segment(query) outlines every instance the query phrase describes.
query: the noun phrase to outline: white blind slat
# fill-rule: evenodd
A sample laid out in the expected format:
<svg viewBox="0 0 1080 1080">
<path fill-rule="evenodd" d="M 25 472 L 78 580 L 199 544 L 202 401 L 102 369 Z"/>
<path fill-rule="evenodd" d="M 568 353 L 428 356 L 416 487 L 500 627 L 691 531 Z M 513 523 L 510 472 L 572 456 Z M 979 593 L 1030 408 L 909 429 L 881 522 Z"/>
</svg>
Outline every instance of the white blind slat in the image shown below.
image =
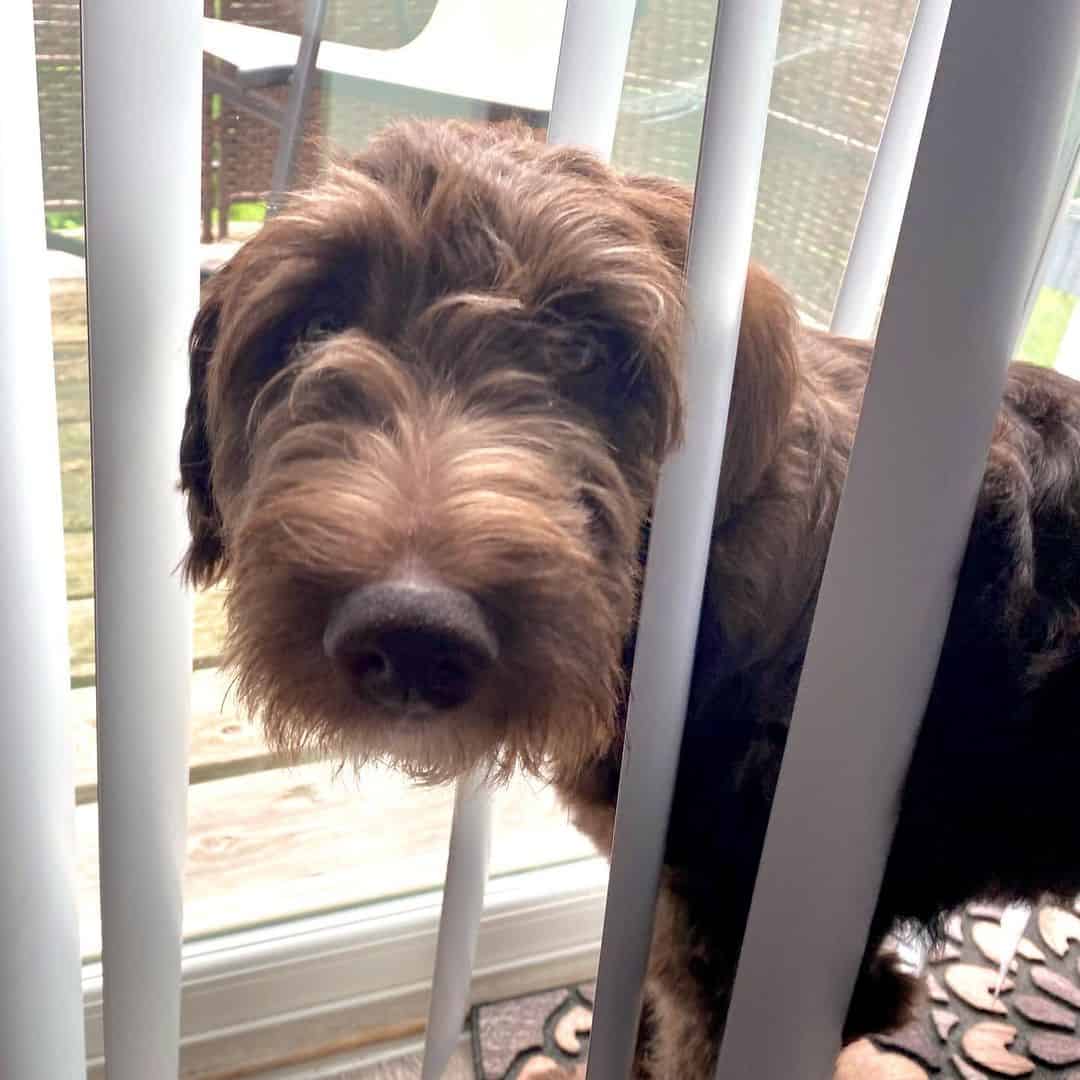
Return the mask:
<svg viewBox="0 0 1080 1080">
<path fill-rule="evenodd" d="M 878 335 L 875 356 L 822 585 L 739 964 L 716 1076 L 787 1080 L 794 1075 L 829 1077 L 893 834 L 898 795 L 934 675 L 1006 372 L 1045 223 L 1044 200 L 1054 173 L 1080 55 L 1080 6 L 1061 0 L 1019 5 L 1007 0 L 953 0 Z"/>
<path fill-rule="evenodd" d="M 0 431 L 0 507 L 5 525 L 0 532 L 0 685 L 4 690 L 0 723 L 0 913 L 0 1075 L 28 1080 L 74 1080 L 85 1073 L 80 954 L 75 877 L 73 760 L 65 721 L 69 695 L 67 623 L 59 451 L 48 289 L 32 0 L 13 0 L 0 8 L 0 90 L 6 105 L 0 117 L 0 396 L 6 415 Z"/>
<path fill-rule="evenodd" d="M 87 260 L 94 530 L 99 806 L 106 1062 L 110 1080 L 144 1080 L 177 1074 L 180 1009 L 182 907 L 189 708 L 192 651 L 190 601 L 175 572 L 189 537 L 177 485 L 179 439 L 188 387 L 186 340 L 197 305 L 201 146 L 201 3 L 195 0 L 134 4 L 121 0 L 94 0 L 82 13 Z"/>
<path fill-rule="evenodd" d="M 587 1074 L 590 1080 L 624 1080 L 631 1068 L 663 852 L 691 674 L 747 270 L 781 5 L 779 0 L 726 0 L 719 6 L 711 60 L 688 259 L 687 428 L 684 446 L 664 467 L 655 506 L 631 687 L 629 724 L 622 767 L 596 1003 Z"/>
</svg>

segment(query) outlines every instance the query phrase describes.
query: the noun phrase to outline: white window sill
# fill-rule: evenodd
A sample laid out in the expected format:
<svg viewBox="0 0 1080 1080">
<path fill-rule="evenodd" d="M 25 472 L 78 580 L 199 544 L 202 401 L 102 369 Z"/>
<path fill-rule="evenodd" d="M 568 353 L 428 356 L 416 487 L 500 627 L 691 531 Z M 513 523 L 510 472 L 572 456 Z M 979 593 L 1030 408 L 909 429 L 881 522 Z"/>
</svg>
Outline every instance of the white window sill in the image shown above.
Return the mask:
<svg viewBox="0 0 1080 1080">
<path fill-rule="evenodd" d="M 182 1076 L 211 1076 L 220 1071 L 314 1060 L 321 1054 L 361 1045 L 376 1029 L 407 1034 L 426 1017 L 442 893 L 437 891 L 406 899 L 385 902 L 186 945 L 183 958 Z M 607 861 L 594 858 L 495 879 L 488 885 L 474 971 L 472 1001 L 489 1001 L 595 977 L 607 876 Z M 103 1077 L 102 974 L 99 962 L 83 968 L 90 1080 Z"/>
</svg>

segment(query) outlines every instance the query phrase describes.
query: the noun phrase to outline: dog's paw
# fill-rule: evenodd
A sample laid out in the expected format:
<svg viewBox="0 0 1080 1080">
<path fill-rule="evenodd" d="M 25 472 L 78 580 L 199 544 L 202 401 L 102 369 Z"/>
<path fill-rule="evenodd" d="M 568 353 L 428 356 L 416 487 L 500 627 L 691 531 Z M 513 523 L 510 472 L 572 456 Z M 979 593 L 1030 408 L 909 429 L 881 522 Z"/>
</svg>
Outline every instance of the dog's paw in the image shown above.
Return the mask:
<svg viewBox="0 0 1080 1080">
<path fill-rule="evenodd" d="M 902 1027 L 912 1019 L 924 993 L 921 981 L 900 968 L 896 954 L 886 953 L 877 956 L 859 972 L 843 1034 L 844 1043 L 850 1043 L 866 1035 L 887 1033 Z"/>
<path fill-rule="evenodd" d="M 583 1080 L 585 1073 L 585 1065 L 561 1066 L 545 1055 L 537 1055 L 527 1059 L 517 1075 L 517 1080 L 579 1080 Z"/>
</svg>

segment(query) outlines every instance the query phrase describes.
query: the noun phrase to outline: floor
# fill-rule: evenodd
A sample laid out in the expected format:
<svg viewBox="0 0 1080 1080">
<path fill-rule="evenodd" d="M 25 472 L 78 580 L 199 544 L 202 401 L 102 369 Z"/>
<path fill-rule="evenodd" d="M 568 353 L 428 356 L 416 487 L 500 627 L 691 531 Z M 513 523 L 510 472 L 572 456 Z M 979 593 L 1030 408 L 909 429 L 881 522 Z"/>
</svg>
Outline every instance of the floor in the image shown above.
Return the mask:
<svg viewBox="0 0 1080 1080">
<path fill-rule="evenodd" d="M 1005 1077 L 1080 1079 L 1080 901 L 1075 910 L 1047 904 L 1034 916 L 1000 995 L 994 996 L 1001 945 L 1000 908 L 976 904 L 950 922 L 947 940 L 929 965 L 927 1001 L 913 1025 L 891 1036 L 864 1040 L 847 1048 L 838 1061 L 833 1080 L 994 1080 Z M 591 983 L 478 1006 L 470 1017 L 470 1043 L 462 1047 L 445 1080 L 584 1080 L 593 990 Z M 405 1080 L 420 1076 L 418 1054 L 369 1068 L 326 1074 L 326 1080 Z"/>
<path fill-rule="evenodd" d="M 910 1028 L 889 1038 L 868 1041 L 848 1049 L 837 1070 L 835 1080 L 955 1080 L 985 1080 L 996 1077 L 1057 1077 L 1080 1080 L 1080 1039 L 1077 1028 L 1080 1017 L 1080 920 L 1080 902 L 1073 909 L 1047 904 L 1033 917 L 1000 995 L 994 995 L 1001 955 L 1000 908 L 975 904 L 949 922 L 947 941 L 929 967 L 927 1004 Z"/>
<path fill-rule="evenodd" d="M 563 1078 L 584 1079 L 588 1037 L 591 1027 L 594 983 L 538 994 L 511 1001 L 480 1006 L 474 1010 L 470 1025 L 473 1041 L 476 1080 L 501 1080 L 512 1077 L 531 1080 Z"/>
</svg>

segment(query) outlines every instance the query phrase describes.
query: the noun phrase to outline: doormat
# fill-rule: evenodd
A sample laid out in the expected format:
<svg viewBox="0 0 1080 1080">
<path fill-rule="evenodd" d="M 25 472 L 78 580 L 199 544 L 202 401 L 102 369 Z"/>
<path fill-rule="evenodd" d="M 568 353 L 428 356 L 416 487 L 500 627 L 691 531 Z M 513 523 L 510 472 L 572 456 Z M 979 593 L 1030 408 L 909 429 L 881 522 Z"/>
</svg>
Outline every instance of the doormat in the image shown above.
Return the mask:
<svg viewBox="0 0 1080 1080">
<path fill-rule="evenodd" d="M 471 1019 L 475 1075 L 479 1080 L 584 1080 L 588 1038 L 591 1027 L 594 983 L 590 983 L 478 1006 L 473 1009 Z"/>
<path fill-rule="evenodd" d="M 995 996 L 1003 935 L 1000 906 L 975 903 L 949 921 L 947 939 L 928 965 L 926 1003 L 910 1026 L 889 1036 L 874 1036 L 847 1047 L 837 1062 L 834 1080 L 997 1080 L 1002 1077 L 1080 1079 L 1080 902 L 1073 908 L 1047 903 L 1035 912 L 999 995 Z M 584 984 L 475 1007 L 470 1017 L 476 1080 L 584 1080 L 595 984 Z"/>
</svg>

